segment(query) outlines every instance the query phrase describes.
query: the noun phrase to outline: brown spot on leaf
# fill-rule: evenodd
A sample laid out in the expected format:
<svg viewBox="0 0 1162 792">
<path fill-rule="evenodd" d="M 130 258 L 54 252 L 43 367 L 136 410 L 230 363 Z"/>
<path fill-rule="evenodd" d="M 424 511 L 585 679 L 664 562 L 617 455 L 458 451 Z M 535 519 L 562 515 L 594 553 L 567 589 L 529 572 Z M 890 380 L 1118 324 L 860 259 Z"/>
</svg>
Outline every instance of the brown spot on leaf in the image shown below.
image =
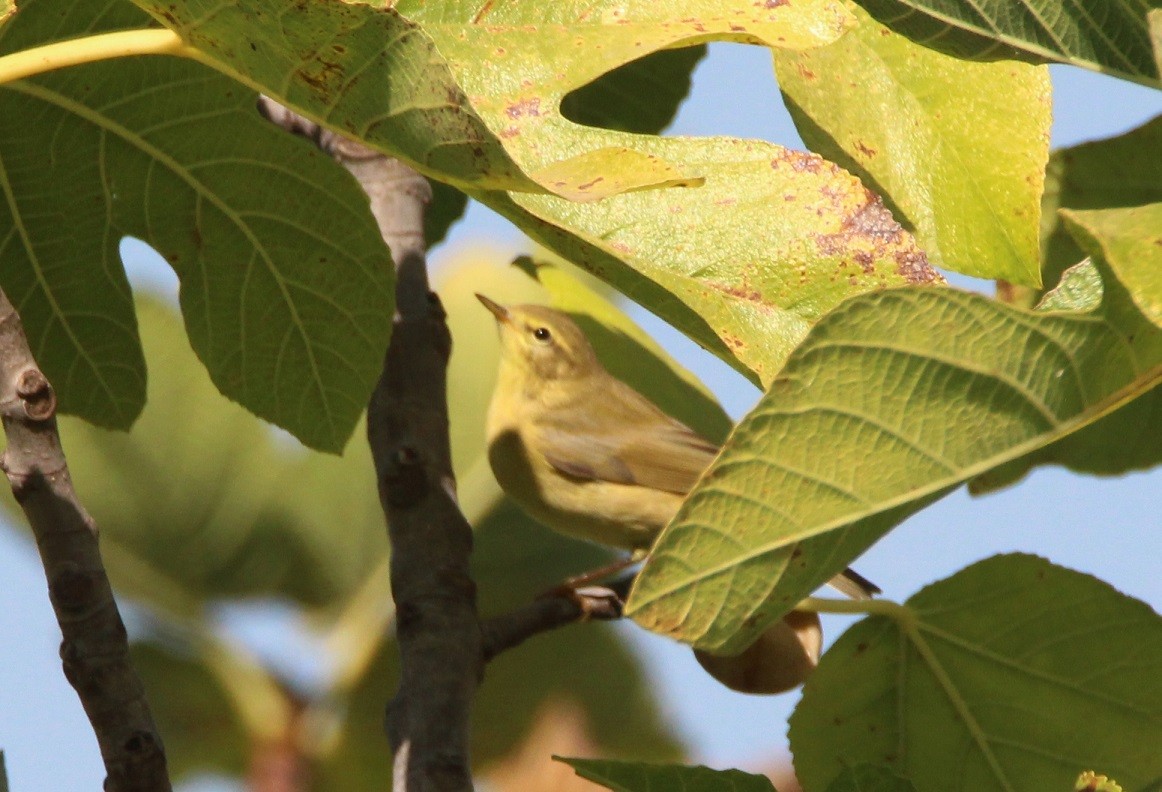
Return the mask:
<svg viewBox="0 0 1162 792">
<path fill-rule="evenodd" d="M 536 97 L 530 97 L 510 105 L 506 109 L 506 114 L 511 118 L 516 119 L 526 115 L 535 117 L 541 114 L 539 109 L 540 99 Z"/>
<path fill-rule="evenodd" d="M 791 163 L 794 170 L 800 172 L 818 173 L 820 171 L 821 159 L 801 152 L 795 152 L 801 156 L 795 157 Z"/>
<path fill-rule="evenodd" d="M 722 340 L 730 349 L 737 351 L 743 349 L 747 346 L 743 341 L 736 336 L 725 332 L 720 335 Z"/>
<path fill-rule="evenodd" d="M 902 251 L 896 254 L 895 259 L 897 263 L 897 273 L 908 282 L 914 284 L 922 284 L 938 282 L 940 278 L 936 272 L 931 266 L 925 254 L 919 250 L 912 251 Z"/>
<path fill-rule="evenodd" d="M 877 150 L 868 146 L 862 141 L 857 141 L 854 145 L 855 149 L 866 158 L 872 158 L 876 156 Z"/>
<path fill-rule="evenodd" d="M 519 136 L 520 130 L 516 127 L 510 126 L 500 132 L 499 136 L 504 139 L 510 139 Z"/>
<path fill-rule="evenodd" d="M 877 195 L 865 189 L 865 204 L 844 221 L 837 233 L 814 235 L 816 246 L 823 255 L 849 258 L 867 276 L 875 273 L 875 261 L 889 257 L 895 260 L 897 273 L 910 283 L 928 283 L 940 280 L 924 254 L 915 247 Z M 841 200 L 838 194 L 826 194 L 837 206 Z"/>
</svg>

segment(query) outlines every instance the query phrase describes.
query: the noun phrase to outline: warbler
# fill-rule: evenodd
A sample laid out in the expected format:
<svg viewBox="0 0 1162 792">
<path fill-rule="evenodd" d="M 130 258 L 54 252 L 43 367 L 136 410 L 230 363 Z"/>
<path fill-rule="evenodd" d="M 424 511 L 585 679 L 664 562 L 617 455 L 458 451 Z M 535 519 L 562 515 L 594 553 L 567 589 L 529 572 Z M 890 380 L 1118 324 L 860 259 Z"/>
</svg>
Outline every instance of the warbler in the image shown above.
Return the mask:
<svg viewBox="0 0 1162 792">
<path fill-rule="evenodd" d="M 501 343 L 499 376 L 487 416 L 486 428 L 490 466 L 503 490 L 534 518 L 560 533 L 631 551 L 635 557 L 642 557 L 720 449 L 675 419 L 605 369 L 579 327 L 563 312 L 537 305 L 502 306 L 479 293 L 475 295 L 497 319 Z M 851 598 L 866 599 L 879 589 L 852 570 L 846 570 L 829 583 Z"/>
</svg>

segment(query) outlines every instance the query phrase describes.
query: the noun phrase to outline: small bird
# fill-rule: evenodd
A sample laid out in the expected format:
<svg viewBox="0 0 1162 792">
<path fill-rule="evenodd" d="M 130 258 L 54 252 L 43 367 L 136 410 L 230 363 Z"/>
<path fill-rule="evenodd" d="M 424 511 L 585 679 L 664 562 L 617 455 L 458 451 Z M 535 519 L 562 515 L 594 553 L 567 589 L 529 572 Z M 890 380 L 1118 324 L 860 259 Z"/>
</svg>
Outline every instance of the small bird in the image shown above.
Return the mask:
<svg viewBox="0 0 1162 792">
<path fill-rule="evenodd" d="M 643 556 L 720 449 L 605 370 L 580 328 L 564 313 L 540 305 L 503 306 L 478 293 L 477 297 L 497 319 L 501 343 L 499 375 L 486 423 L 489 461 L 501 488 L 535 519 L 564 534 L 631 551 L 635 558 Z M 868 599 L 880 589 L 850 569 L 829 581 L 838 590 L 854 599 Z"/>
</svg>

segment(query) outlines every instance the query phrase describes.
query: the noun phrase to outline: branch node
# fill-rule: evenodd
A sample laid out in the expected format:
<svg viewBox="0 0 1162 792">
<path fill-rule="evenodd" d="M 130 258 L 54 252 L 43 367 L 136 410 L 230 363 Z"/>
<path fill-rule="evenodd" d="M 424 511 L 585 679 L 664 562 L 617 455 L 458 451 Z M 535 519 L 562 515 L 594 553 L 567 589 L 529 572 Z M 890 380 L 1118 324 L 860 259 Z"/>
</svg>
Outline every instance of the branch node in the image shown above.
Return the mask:
<svg viewBox="0 0 1162 792">
<path fill-rule="evenodd" d="M 17 381 L 16 394 L 22 400 L 24 413 L 30 419 L 36 421 L 46 421 L 55 414 L 57 402 L 54 390 L 48 380 L 40 370 L 36 368 L 25 369 Z"/>
<path fill-rule="evenodd" d="M 140 755 L 145 755 L 155 753 L 158 749 L 158 745 L 153 735 L 145 731 L 138 730 L 132 733 L 125 741 L 123 745 L 124 750 L 128 753 Z"/>
<path fill-rule="evenodd" d="M 99 584 L 92 573 L 86 571 L 73 562 L 63 562 L 56 571 L 49 583 L 49 593 L 53 601 L 62 611 L 73 614 L 86 610 L 91 604 Z"/>
<path fill-rule="evenodd" d="M 397 447 L 390 456 L 383 472 L 382 490 L 389 504 L 394 507 L 404 509 L 414 507 L 424 499 L 429 489 L 428 478 L 423 466 L 420 452 L 409 443 Z"/>
</svg>

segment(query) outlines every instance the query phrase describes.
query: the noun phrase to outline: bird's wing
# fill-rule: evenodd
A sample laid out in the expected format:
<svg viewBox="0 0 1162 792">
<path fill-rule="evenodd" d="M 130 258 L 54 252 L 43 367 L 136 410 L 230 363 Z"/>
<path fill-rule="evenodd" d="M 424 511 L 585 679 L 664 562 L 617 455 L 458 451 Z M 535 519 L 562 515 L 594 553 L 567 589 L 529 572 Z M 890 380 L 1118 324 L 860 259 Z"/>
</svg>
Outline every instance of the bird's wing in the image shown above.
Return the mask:
<svg viewBox="0 0 1162 792">
<path fill-rule="evenodd" d="M 610 379 L 620 393 L 594 394 L 593 398 L 617 408 L 617 415 L 595 411 L 570 411 L 570 425 L 551 419 L 538 427 L 539 447 L 549 464 L 564 474 L 578 478 L 637 485 L 682 494 L 688 492 L 717 453 L 719 448 L 683 424 L 669 417 L 650 402 L 618 381 Z M 579 412 L 591 417 L 583 425 L 577 425 Z"/>
</svg>

